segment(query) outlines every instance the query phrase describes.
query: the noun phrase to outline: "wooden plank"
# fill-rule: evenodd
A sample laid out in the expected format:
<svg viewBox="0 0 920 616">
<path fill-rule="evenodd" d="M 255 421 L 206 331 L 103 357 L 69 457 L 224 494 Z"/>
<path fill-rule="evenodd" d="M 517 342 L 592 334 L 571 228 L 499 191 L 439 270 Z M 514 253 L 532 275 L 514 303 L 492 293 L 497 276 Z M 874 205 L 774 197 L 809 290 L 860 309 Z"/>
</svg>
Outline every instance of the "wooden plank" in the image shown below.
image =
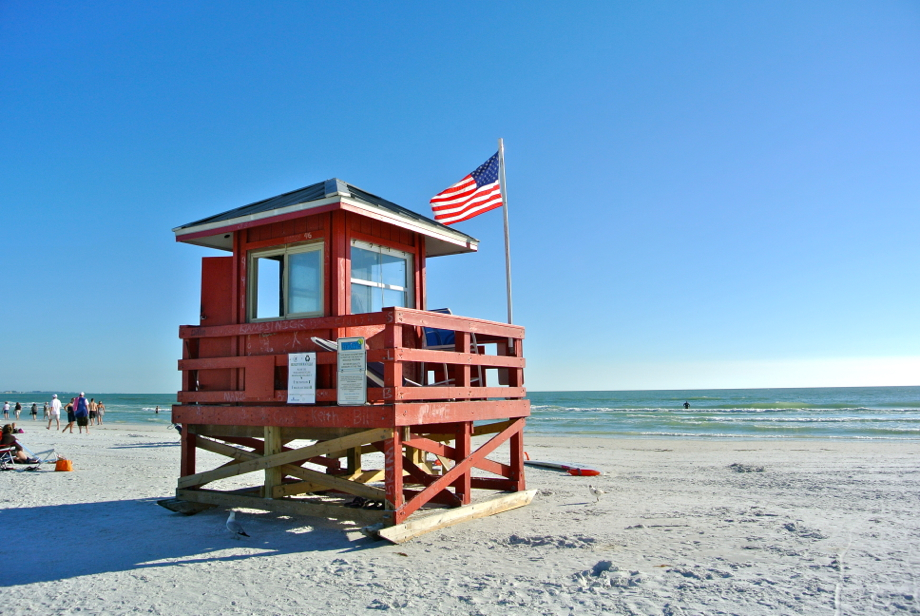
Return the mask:
<svg viewBox="0 0 920 616">
<path fill-rule="evenodd" d="M 419 326 L 488 335 L 504 338 L 524 339 L 525 327 L 455 315 L 450 315 L 406 308 L 384 309 L 384 315 L 392 309 L 393 315 L 393 322 L 402 324 Z"/>
<path fill-rule="evenodd" d="M 528 505 L 532 502 L 537 490 L 528 490 L 498 497 L 485 502 L 468 505 L 458 508 L 446 510 L 379 530 L 377 534 L 381 537 L 395 544 L 399 544 L 424 534 L 470 520 L 489 516 Z"/>
<path fill-rule="evenodd" d="M 263 434 L 263 426 L 199 424 L 189 424 L 184 427 L 183 432 L 187 431 L 193 434 L 204 436 L 220 438 L 233 437 L 244 437 L 261 438 Z M 282 439 L 288 442 L 294 440 L 330 440 L 362 431 L 362 428 L 322 428 L 300 427 L 282 427 Z"/>
<path fill-rule="evenodd" d="M 466 387 L 433 386 L 429 387 L 392 387 L 393 395 L 391 399 L 400 401 L 423 400 L 440 400 L 482 398 L 524 398 L 526 394 L 526 389 L 522 387 Z M 463 366 L 463 370 L 468 370 L 470 366 Z"/>
<path fill-rule="evenodd" d="M 216 469 L 180 478 L 179 483 L 179 488 L 187 488 L 224 478 L 256 471 L 309 458 L 315 456 L 338 450 L 386 439 L 392 436 L 393 431 L 389 429 L 374 429 L 328 441 L 321 442 L 301 449 L 286 451 L 272 455 L 263 456 L 228 467 Z"/>
<path fill-rule="evenodd" d="M 332 406 L 270 406 L 260 405 L 233 407 L 209 404 L 177 405 L 173 406 L 173 418 L 176 423 L 245 426 L 256 426 L 277 425 L 286 428 L 302 427 L 343 429 L 425 425 L 467 421 L 515 418 L 530 416 L 530 401 L 525 399 L 514 400 L 402 402 L 391 404 L 344 407 Z"/>
<path fill-rule="evenodd" d="M 373 479 L 363 478 L 363 474 L 357 474 L 355 481 L 350 477 L 341 477 L 328 475 L 314 470 L 288 464 L 277 467 L 280 473 L 298 478 L 304 481 L 319 484 L 318 490 L 334 489 L 351 494 L 379 500 L 384 498 L 385 494 L 384 489 L 363 485 Z M 205 438 L 200 438 L 199 447 L 218 454 L 228 456 L 240 461 L 257 460 L 263 459 L 263 456 Z M 290 495 L 303 492 L 289 492 L 281 489 L 281 495 Z M 276 487 L 282 487 L 289 484 L 275 485 L 271 487 L 274 494 Z M 227 464 L 216 470 L 227 468 Z"/>
<path fill-rule="evenodd" d="M 193 502 L 210 504 L 219 506 L 249 508 L 293 515 L 300 515 L 345 520 L 365 524 L 373 524 L 389 519 L 389 514 L 385 511 L 343 507 L 337 505 L 313 503 L 290 499 L 265 499 L 257 497 L 225 493 L 207 490 L 189 490 L 179 489 L 176 493 L 176 498 Z"/>
<path fill-rule="evenodd" d="M 190 516 L 214 507 L 214 505 L 199 503 L 195 503 L 174 498 L 158 500 L 157 504 L 169 510 L 186 516 Z"/>
<path fill-rule="evenodd" d="M 212 327 L 192 326 L 180 326 L 179 337 L 183 339 L 190 338 L 209 338 L 267 334 L 283 332 L 307 332 L 345 327 L 353 327 L 371 325 L 385 325 L 393 317 L 385 312 L 376 312 L 354 315 L 282 320 L 216 326 Z"/>
<path fill-rule="evenodd" d="M 372 350 L 368 352 L 368 361 L 387 361 L 420 362 L 443 364 L 464 364 L 472 366 L 483 366 L 495 368 L 526 368 L 526 359 L 509 356 L 466 353 L 450 351 L 404 348 Z M 198 364 L 191 364 L 197 368 Z"/>
<path fill-rule="evenodd" d="M 257 426 L 275 425 L 284 428 L 304 427 L 346 429 L 357 428 L 381 428 L 394 425 L 394 409 L 387 405 L 371 405 L 351 407 L 325 406 L 268 406 L 260 405 L 233 407 L 204 404 L 174 406 L 174 419 L 181 424 L 196 424 Z M 334 397 L 335 390 L 329 390 Z"/>
<path fill-rule="evenodd" d="M 328 487 L 307 481 L 298 481 L 300 482 L 285 483 L 279 486 L 275 486 L 272 491 L 272 498 L 279 498 L 312 492 L 328 490 Z"/>
</svg>

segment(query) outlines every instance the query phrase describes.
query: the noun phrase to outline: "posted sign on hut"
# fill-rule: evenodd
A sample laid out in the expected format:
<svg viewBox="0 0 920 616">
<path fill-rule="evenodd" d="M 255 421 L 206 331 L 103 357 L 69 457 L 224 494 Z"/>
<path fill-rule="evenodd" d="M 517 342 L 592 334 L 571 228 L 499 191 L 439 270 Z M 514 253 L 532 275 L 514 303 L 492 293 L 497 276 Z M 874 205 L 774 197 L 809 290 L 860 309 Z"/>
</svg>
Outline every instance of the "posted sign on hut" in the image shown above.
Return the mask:
<svg viewBox="0 0 920 616">
<path fill-rule="evenodd" d="M 288 385 L 288 396 L 287 403 L 292 404 L 315 404 L 316 382 L 316 353 L 290 353 L 288 357 L 289 372 Z"/>
<path fill-rule="evenodd" d="M 364 405 L 367 401 L 366 375 L 367 367 L 365 338 L 361 337 L 338 338 L 337 369 L 337 404 L 342 405 Z"/>
</svg>

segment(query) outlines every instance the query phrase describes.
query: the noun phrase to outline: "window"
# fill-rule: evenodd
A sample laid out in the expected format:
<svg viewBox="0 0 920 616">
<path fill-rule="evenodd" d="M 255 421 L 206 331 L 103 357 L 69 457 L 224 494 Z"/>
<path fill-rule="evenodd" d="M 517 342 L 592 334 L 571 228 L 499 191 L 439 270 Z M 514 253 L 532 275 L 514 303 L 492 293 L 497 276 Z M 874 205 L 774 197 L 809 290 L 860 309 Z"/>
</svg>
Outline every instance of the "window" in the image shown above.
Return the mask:
<svg viewBox="0 0 920 616">
<path fill-rule="evenodd" d="M 311 317 L 323 315 L 323 255 L 322 244 L 288 246 L 250 253 L 249 276 L 249 310 L 250 320 Z"/>
<path fill-rule="evenodd" d="M 413 258 L 411 254 L 364 242 L 353 240 L 351 250 L 351 313 L 356 314 L 380 311 L 384 307 L 414 307 L 411 282 L 414 278 Z"/>
</svg>

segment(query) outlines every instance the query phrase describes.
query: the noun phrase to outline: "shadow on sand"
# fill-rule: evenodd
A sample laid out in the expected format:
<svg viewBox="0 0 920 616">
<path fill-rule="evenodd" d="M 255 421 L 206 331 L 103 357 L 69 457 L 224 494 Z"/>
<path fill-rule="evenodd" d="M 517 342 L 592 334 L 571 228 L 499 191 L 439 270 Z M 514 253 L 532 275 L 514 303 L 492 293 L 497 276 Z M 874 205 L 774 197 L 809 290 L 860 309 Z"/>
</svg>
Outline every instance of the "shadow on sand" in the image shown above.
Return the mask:
<svg viewBox="0 0 920 616">
<path fill-rule="evenodd" d="M 251 537 L 238 540 L 226 530 L 227 509 L 215 508 L 190 517 L 173 513 L 157 505 L 155 498 L 11 509 L 3 510 L 3 524 L 7 537 L 5 543 L 14 555 L 15 566 L 6 567 L 0 579 L 0 587 L 52 581 L 107 572 L 178 566 L 213 561 L 233 561 L 309 551 L 356 551 L 382 544 L 365 538 L 350 541 L 345 532 L 359 528 L 353 523 L 314 518 L 288 516 L 266 512 L 241 511 L 236 516 Z"/>
</svg>

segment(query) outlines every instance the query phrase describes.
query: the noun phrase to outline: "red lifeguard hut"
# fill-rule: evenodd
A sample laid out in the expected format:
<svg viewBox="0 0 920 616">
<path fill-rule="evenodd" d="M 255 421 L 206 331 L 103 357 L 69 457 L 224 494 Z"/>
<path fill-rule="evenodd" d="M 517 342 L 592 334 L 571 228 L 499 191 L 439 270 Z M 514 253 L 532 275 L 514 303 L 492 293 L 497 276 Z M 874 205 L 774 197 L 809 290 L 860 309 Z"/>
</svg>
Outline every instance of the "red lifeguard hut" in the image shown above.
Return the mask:
<svg viewBox="0 0 920 616">
<path fill-rule="evenodd" d="M 427 504 L 461 508 L 407 534 L 527 504 L 533 493 L 524 492 L 523 427 L 530 410 L 523 383 L 523 327 L 426 310 L 426 259 L 477 251 L 478 240 L 334 178 L 175 228 L 176 240 L 232 252 L 232 256 L 203 258 L 200 324 L 180 326 L 182 387 L 171 415 L 182 426 L 181 467 L 176 499 L 190 503 L 251 508 L 394 526 Z M 365 403 L 341 404 L 343 383 L 336 341 L 355 338 L 366 350 Z M 315 353 L 314 403 L 289 404 L 289 358 L 299 353 Z M 248 473 L 263 473 L 246 489 L 219 490 L 220 480 Z M 228 457 L 227 463 L 209 470 L 198 469 L 195 452 L 200 449 Z M 472 488 L 517 493 L 470 506 Z"/>
</svg>

